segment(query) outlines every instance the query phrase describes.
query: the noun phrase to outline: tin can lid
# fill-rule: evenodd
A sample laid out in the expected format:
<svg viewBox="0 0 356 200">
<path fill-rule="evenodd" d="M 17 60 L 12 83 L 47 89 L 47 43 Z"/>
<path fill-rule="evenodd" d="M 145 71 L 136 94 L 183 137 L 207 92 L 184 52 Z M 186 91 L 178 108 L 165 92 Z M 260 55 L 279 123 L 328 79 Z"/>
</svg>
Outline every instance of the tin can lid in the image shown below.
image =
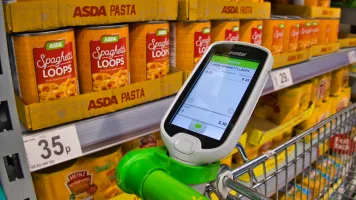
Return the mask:
<svg viewBox="0 0 356 200">
<path fill-rule="evenodd" d="M 82 29 L 97 30 L 108 29 L 119 28 L 126 27 L 129 25 L 127 24 L 116 24 L 112 25 L 93 25 L 81 27 L 78 27 L 78 29 Z"/>
<path fill-rule="evenodd" d="M 26 36 L 36 36 L 47 35 L 59 33 L 68 32 L 75 30 L 72 28 L 65 28 L 63 29 L 59 29 L 46 31 L 36 32 L 30 32 L 18 33 L 14 33 L 10 35 L 17 37 Z"/>
</svg>

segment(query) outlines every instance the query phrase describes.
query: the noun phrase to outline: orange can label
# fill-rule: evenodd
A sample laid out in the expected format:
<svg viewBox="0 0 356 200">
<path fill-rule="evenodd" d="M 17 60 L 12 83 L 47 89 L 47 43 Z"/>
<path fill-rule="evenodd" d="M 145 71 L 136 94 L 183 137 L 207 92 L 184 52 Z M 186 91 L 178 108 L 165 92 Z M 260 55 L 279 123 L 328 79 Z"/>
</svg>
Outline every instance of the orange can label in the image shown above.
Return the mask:
<svg viewBox="0 0 356 200">
<path fill-rule="evenodd" d="M 239 26 L 236 26 L 231 29 L 226 29 L 225 32 L 225 41 L 239 41 Z"/>
<path fill-rule="evenodd" d="M 202 29 L 202 31 L 198 31 L 194 33 L 194 64 L 196 64 L 200 59 L 208 48 L 211 42 L 210 32 L 210 28 L 208 27 Z"/>
<path fill-rule="evenodd" d="M 62 39 L 63 40 L 51 41 L 46 42 L 44 47 L 33 48 L 33 56 L 35 65 L 36 79 L 38 86 L 38 90 L 40 101 L 46 101 L 64 98 L 70 96 L 74 96 L 78 94 L 77 90 L 77 86 L 76 77 L 74 66 L 74 58 L 73 47 L 72 42 L 66 43 L 66 40 Z"/>
<path fill-rule="evenodd" d="M 93 91 L 98 91 L 116 88 L 128 84 L 128 73 L 127 69 L 126 40 L 128 40 L 124 37 L 120 37 L 120 34 L 114 35 L 103 35 L 100 40 L 94 40 L 90 41 L 91 68 L 93 84 Z"/>
<path fill-rule="evenodd" d="M 147 73 L 147 79 L 149 80 L 161 77 L 166 76 L 168 71 L 167 69 L 169 65 L 169 39 L 168 30 L 166 29 L 159 29 L 154 33 L 150 33 L 146 35 L 146 45 L 147 43 L 146 50 Z"/>
<path fill-rule="evenodd" d="M 262 41 L 262 26 L 258 26 L 258 27 L 251 28 L 251 43 L 254 44 L 261 45 Z"/>
<path fill-rule="evenodd" d="M 308 20 L 307 22 L 301 22 L 299 30 L 298 50 L 302 50 L 307 48 L 310 47 L 311 34 L 312 30 L 311 28 L 311 24 Z"/>
<path fill-rule="evenodd" d="M 284 26 L 285 25 L 281 24 L 278 26 L 274 26 L 273 29 L 272 47 L 272 52 L 280 53 L 282 50 L 283 45 L 284 31 Z"/>
<path fill-rule="evenodd" d="M 319 36 L 319 25 L 318 21 L 313 21 L 311 27 L 311 39 L 310 44 L 311 46 L 316 45 L 318 44 Z"/>
<path fill-rule="evenodd" d="M 296 47 L 296 46 L 298 42 L 299 34 L 299 24 L 297 24 L 295 25 L 290 27 L 290 42 L 289 40 L 290 45 L 290 49 L 292 49 L 296 50 L 297 49 L 292 47 L 294 46 Z"/>
</svg>

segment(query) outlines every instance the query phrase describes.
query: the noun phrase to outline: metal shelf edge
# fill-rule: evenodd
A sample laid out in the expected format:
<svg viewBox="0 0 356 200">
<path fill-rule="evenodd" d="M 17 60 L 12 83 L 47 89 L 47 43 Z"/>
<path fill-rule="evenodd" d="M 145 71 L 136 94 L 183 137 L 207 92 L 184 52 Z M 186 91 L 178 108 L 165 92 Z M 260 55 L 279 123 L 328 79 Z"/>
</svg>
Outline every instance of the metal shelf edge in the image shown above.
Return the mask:
<svg viewBox="0 0 356 200">
<path fill-rule="evenodd" d="M 305 62 L 300 63 L 293 65 L 287 66 L 285 67 L 290 69 L 293 80 L 293 85 L 294 85 L 320 75 L 350 64 L 350 59 L 349 61 L 348 53 L 356 50 L 356 48 L 346 48 L 348 49 L 343 49 L 335 53 L 325 55 L 321 56 L 315 57 Z M 276 91 L 273 86 L 272 80 L 270 76 L 267 81 L 266 85 L 261 95 L 265 95 Z M 274 70 L 279 70 L 278 68 Z"/>
</svg>

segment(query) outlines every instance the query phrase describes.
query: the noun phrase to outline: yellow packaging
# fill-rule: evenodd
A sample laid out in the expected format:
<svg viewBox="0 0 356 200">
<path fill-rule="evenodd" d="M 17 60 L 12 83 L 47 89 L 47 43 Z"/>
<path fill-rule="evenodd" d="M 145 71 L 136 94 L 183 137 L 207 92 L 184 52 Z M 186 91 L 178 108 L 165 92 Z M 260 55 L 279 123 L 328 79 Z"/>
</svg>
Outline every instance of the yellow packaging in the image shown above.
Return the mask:
<svg viewBox="0 0 356 200">
<path fill-rule="evenodd" d="M 267 20 L 263 20 L 263 31 L 262 35 L 263 35 L 262 41 L 262 45 L 270 50 L 272 54 L 278 54 L 282 53 L 284 36 L 284 20 L 282 19 L 269 19 Z"/>
<path fill-rule="evenodd" d="M 129 61 L 129 33 L 127 25 L 113 25 L 111 26 L 97 26 L 81 28 L 76 30 L 76 39 L 77 53 L 80 88 L 81 93 L 88 93 L 117 88 L 129 84 L 129 72 L 130 68 Z"/>
<path fill-rule="evenodd" d="M 349 66 L 351 65 L 343 67 L 344 69 L 343 78 L 342 87 L 345 88 L 349 87 L 350 70 L 351 67 Z"/>
<path fill-rule="evenodd" d="M 224 21 L 226 20 L 222 21 L 212 21 L 211 24 L 211 42 L 224 41 L 239 41 L 239 30 L 240 22 L 237 20 Z"/>
<path fill-rule="evenodd" d="M 327 100 L 329 97 L 330 92 L 331 76 L 331 72 L 326 74 L 325 74 L 318 77 L 314 79 L 314 87 L 313 85 L 314 90 L 313 94 L 315 95 L 315 101 L 316 105 L 320 105 L 323 100 Z"/>
<path fill-rule="evenodd" d="M 299 51 L 310 47 L 311 41 L 312 28 L 311 27 L 311 20 L 303 20 L 305 19 L 301 20 L 300 21 L 299 33 L 298 46 L 297 50 Z"/>
<path fill-rule="evenodd" d="M 78 95 L 79 93 L 78 87 L 76 53 L 74 33 L 73 29 L 62 29 L 60 30 L 56 30 L 43 32 L 16 34 L 12 36 L 13 45 L 9 48 L 13 48 L 10 52 L 14 58 L 12 61 L 11 65 L 13 73 L 14 88 L 16 92 L 22 99 L 26 105 L 41 102 L 56 100 Z"/>
<path fill-rule="evenodd" d="M 208 0 L 210 1 L 202 0 L 179 0 L 178 15 L 178 21 L 188 21 L 211 20 L 239 19 L 266 19 L 270 18 L 271 12 L 271 2 L 263 2 L 263 0 L 237 0 L 233 1 L 217 0 Z"/>
<path fill-rule="evenodd" d="M 320 44 L 319 43 L 319 36 L 320 38 L 319 33 L 320 35 L 319 28 L 319 20 L 312 20 L 311 25 L 311 41 L 310 45 L 312 46 Z"/>
<path fill-rule="evenodd" d="M 330 7 L 330 0 L 317 0 L 317 6 L 324 7 Z"/>
<path fill-rule="evenodd" d="M 323 190 L 326 183 L 330 182 L 330 176 L 319 171 L 320 170 L 315 169 L 311 169 L 307 168 L 309 169 L 304 170 L 304 178 L 303 178 L 301 173 L 297 178 L 297 181 L 298 183 L 303 185 L 307 188 L 309 184 L 310 189 L 312 192 L 312 199 L 313 199 Z M 313 191 L 316 191 L 314 195 Z"/>
<path fill-rule="evenodd" d="M 265 101 L 268 100 L 268 98 L 266 99 L 267 98 L 263 97 L 264 96 L 260 97 L 253 112 L 253 116 L 255 116 L 264 119 L 269 119 L 270 115 L 272 115 L 273 111 L 273 106 L 269 106 L 269 103 Z"/>
<path fill-rule="evenodd" d="M 165 76 L 169 73 L 170 63 L 170 56 L 169 52 L 170 48 L 169 35 L 169 23 L 162 21 L 152 21 L 145 23 L 135 23 L 131 24 L 129 28 L 130 34 L 129 33 L 130 43 L 130 78 L 132 83 L 161 78 Z"/>
<path fill-rule="evenodd" d="M 319 33 L 320 31 L 319 38 L 319 44 L 329 44 L 331 41 L 331 27 L 330 20 L 322 19 L 320 19 L 319 22 Z"/>
<path fill-rule="evenodd" d="M 300 85 L 300 86 L 302 89 L 302 94 L 301 96 L 299 109 L 302 111 L 307 110 L 305 109 L 309 108 L 310 103 L 313 103 L 312 94 L 313 87 L 313 83 L 309 81 Z"/>
<path fill-rule="evenodd" d="M 272 121 L 276 124 L 282 124 L 288 121 L 298 114 L 299 112 L 300 106 L 300 102 L 302 95 L 302 88 L 300 87 L 293 87 L 285 89 L 263 96 L 264 101 L 267 106 L 271 107 L 272 113 L 267 116 L 267 120 L 268 119 Z"/>
<path fill-rule="evenodd" d="M 293 131 L 293 127 L 290 127 L 287 131 L 282 134 L 280 134 L 277 136 L 273 138 L 272 142 L 273 146 L 272 148 L 275 148 L 289 140 L 291 138 Z"/>
<path fill-rule="evenodd" d="M 262 44 L 262 29 L 263 25 L 262 20 L 241 20 L 240 23 L 240 41 L 260 45 Z"/>
<path fill-rule="evenodd" d="M 330 95 L 335 95 L 333 96 L 339 95 L 344 87 L 348 87 L 349 74 L 348 67 L 345 67 L 332 71 L 332 76 L 330 90 Z"/>
<path fill-rule="evenodd" d="M 274 4 L 272 8 L 274 14 L 282 15 L 297 16 L 316 19 L 317 18 L 340 18 L 341 14 L 341 9 L 339 8 L 329 8 L 314 6 L 303 6 L 287 4 Z"/>
<path fill-rule="evenodd" d="M 338 40 L 339 26 L 340 20 L 338 19 L 331 19 L 330 21 L 329 19 L 330 25 L 330 42 L 332 43 L 336 43 Z"/>
<path fill-rule="evenodd" d="M 198 22 L 177 22 L 172 24 L 172 31 L 174 27 L 176 31 L 175 45 L 176 43 L 176 68 L 184 70 L 192 70 L 197 62 L 198 62 L 209 46 L 211 42 L 211 33 L 210 35 L 211 26 L 209 21 L 200 21 Z"/>
<path fill-rule="evenodd" d="M 329 101 L 327 102 L 323 102 L 320 106 L 316 106 L 311 116 L 306 120 L 297 125 L 297 127 L 303 131 L 304 131 L 312 127 L 318 123 L 329 117 L 331 113 L 330 111 L 331 107 Z"/>
<path fill-rule="evenodd" d="M 221 165 L 224 164 L 230 167 L 231 169 L 232 165 L 232 156 L 238 152 L 238 151 L 235 147 L 232 152 L 226 157 L 222 159 L 221 160 Z"/>
<path fill-rule="evenodd" d="M 92 154 L 93 155 L 83 157 L 77 160 L 70 161 L 32 174 L 37 197 L 39 200 L 56 199 L 71 199 L 75 200 L 96 199 L 110 199 L 118 195 L 123 193 L 117 185 L 116 182 L 116 167 L 122 156 L 121 148 L 114 147 L 107 150 Z"/>
<path fill-rule="evenodd" d="M 338 96 L 336 96 L 330 97 L 330 100 L 332 103 L 330 110 L 331 108 L 331 114 L 335 114 L 340 111 L 347 107 L 348 107 L 350 100 L 351 93 L 351 89 L 349 86 L 348 88 L 344 88 Z"/>
<path fill-rule="evenodd" d="M 311 197 L 312 191 L 307 188 L 309 187 L 302 186 L 298 184 L 294 185 L 294 182 L 289 182 L 287 188 L 287 194 L 285 188 L 286 187 L 284 187 L 278 191 L 278 196 L 280 200 L 295 200 L 293 199 L 302 200 L 307 200 L 311 199 Z M 294 195 L 296 195 L 296 198 L 294 198 Z M 295 190 L 296 188 L 296 192 Z"/>
<path fill-rule="evenodd" d="M 299 33 L 300 21 L 298 20 L 292 19 L 288 19 L 284 21 L 284 32 L 283 49 L 282 53 L 292 52 L 296 51 L 298 46 Z"/>
<path fill-rule="evenodd" d="M 158 132 L 153 134 L 144 136 L 133 140 L 122 144 L 122 151 L 123 155 L 124 155 L 130 151 L 136 149 L 146 148 L 153 147 L 163 146 L 164 145 L 162 140 L 161 139 L 160 132 Z"/>
<path fill-rule="evenodd" d="M 64 99 L 40 103 L 36 103 L 29 105 L 25 105 L 21 99 L 16 96 L 16 103 L 20 119 L 28 131 L 29 130 L 36 130 L 74 121 L 112 112 L 158 99 L 172 95 L 178 92 L 182 85 L 183 79 L 183 72 L 172 69 L 174 72 L 169 74 L 165 77 L 158 79 L 146 81 L 134 84 L 130 84 L 123 87 L 110 90 L 84 94 Z"/>
<path fill-rule="evenodd" d="M 28 2 L 18 2 L 12 1 L 11 4 L 4 4 L 4 9 L 6 20 L 6 28 L 8 32 L 15 32 L 34 31 L 56 29 L 56 28 L 65 27 L 105 24 L 115 24 L 125 22 L 131 22 L 156 20 L 176 20 L 178 13 L 178 1 L 176 0 L 167 1 L 157 0 L 136 1 L 132 0 L 108 0 L 92 1 L 88 4 L 88 0 L 63 0 L 59 1 L 49 0 L 47 1 L 35 0 Z"/>
</svg>

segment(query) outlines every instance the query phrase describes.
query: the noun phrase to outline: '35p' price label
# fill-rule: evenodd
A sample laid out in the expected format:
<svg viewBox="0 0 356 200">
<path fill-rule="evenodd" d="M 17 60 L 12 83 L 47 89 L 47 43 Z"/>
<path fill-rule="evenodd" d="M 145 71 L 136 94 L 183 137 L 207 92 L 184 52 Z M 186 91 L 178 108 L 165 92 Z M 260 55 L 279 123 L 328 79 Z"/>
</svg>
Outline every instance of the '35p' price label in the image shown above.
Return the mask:
<svg viewBox="0 0 356 200">
<path fill-rule="evenodd" d="M 276 70 L 271 71 L 271 77 L 273 84 L 274 90 L 279 90 L 283 88 L 287 87 L 291 85 L 293 85 L 293 81 L 292 76 L 290 70 L 290 68 L 282 68 L 284 69 Z"/>
<path fill-rule="evenodd" d="M 81 148 L 77 134 L 76 127 L 72 125 L 70 126 L 62 127 L 49 130 L 34 134 L 27 135 L 23 137 L 26 152 L 29 166 L 31 172 L 53 165 L 81 156 L 82 152 Z"/>
</svg>

